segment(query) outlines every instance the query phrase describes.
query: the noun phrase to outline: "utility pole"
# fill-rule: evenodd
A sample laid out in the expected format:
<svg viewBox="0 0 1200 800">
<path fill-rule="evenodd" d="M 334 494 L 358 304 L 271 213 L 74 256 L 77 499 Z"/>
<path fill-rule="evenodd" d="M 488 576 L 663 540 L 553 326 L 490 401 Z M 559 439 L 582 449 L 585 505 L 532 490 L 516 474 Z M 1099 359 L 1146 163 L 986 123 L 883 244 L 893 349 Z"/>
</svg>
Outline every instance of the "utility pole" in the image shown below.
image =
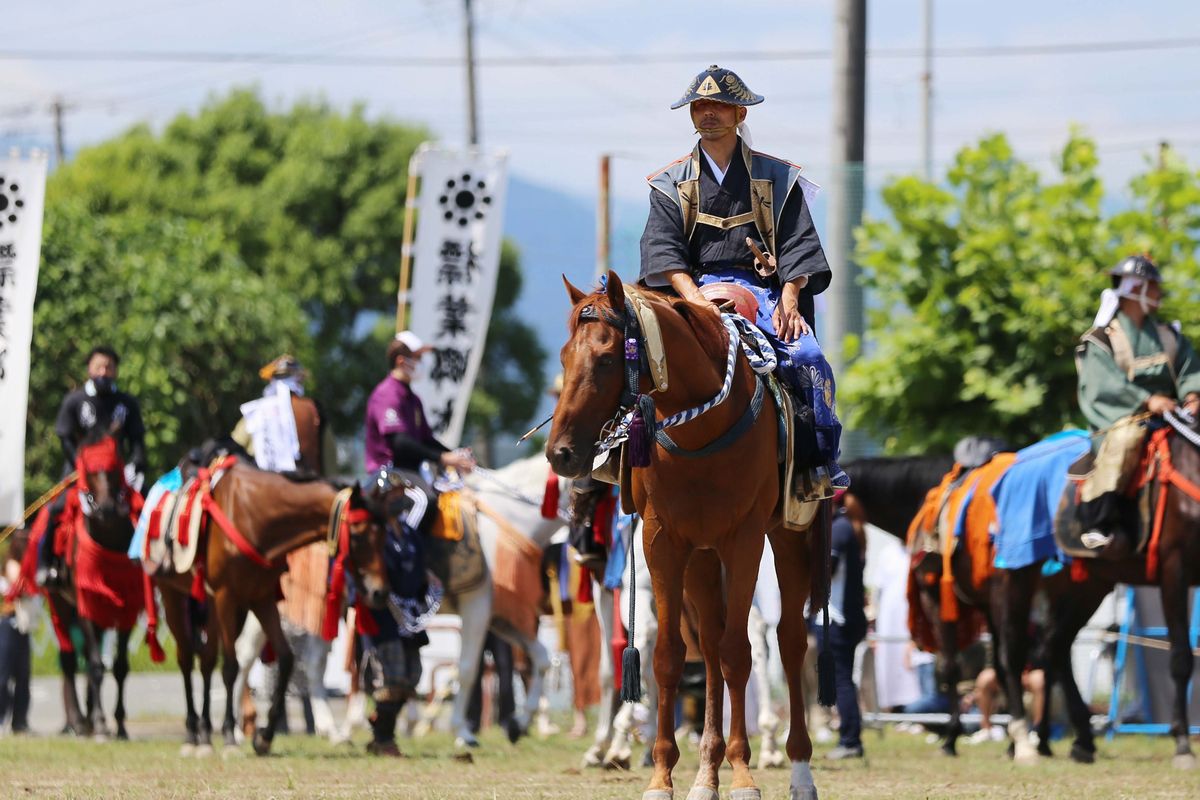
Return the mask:
<svg viewBox="0 0 1200 800">
<path fill-rule="evenodd" d="M 480 140 L 478 124 L 475 69 L 474 34 L 474 26 L 471 0 L 464 0 L 464 6 L 465 16 L 464 29 L 466 60 L 466 67 L 468 126 L 468 144 L 473 147 L 477 146 Z"/>
<path fill-rule="evenodd" d="M 56 97 L 51 106 L 51 110 L 54 118 L 55 144 L 55 166 L 56 168 L 65 162 L 64 123 L 63 125 L 64 106 L 61 97 Z"/>
<path fill-rule="evenodd" d="M 610 173 L 611 155 L 603 154 L 600 159 L 599 185 L 597 207 L 597 220 L 596 235 L 597 239 L 596 262 L 596 278 L 606 274 L 610 267 L 610 217 L 611 211 L 610 188 Z"/>
<path fill-rule="evenodd" d="M 861 222 L 864 186 L 866 41 L 866 0 L 838 0 L 834 27 L 833 58 L 834 143 L 832 157 L 833 170 L 829 204 L 827 253 L 834 276 L 827 295 L 825 340 L 827 356 L 836 375 L 843 375 L 848 364 L 844 353 L 847 337 L 857 337 L 860 342 L 864 331 L 862 288 L 858 283 L 859 269 L 854 259 L 854 231 Z M 843 454 L 847 457 L 859 456 L 863 443 L 861 438 L 848 431 L 842 442 Z"/>
<path fill-rule="evenodd" d="M 927 181 L 933 181 L 933 142 L 932 119 L 932 73 L 933 67 L 932 52 L 933 30 L 933 0 L 923 0 L 923 24 L 924 29 L 923 54 L 924 68 L 922 74 L 922 115 L 923 125 L 922 129 L 924 174 Z"/>
</svg>

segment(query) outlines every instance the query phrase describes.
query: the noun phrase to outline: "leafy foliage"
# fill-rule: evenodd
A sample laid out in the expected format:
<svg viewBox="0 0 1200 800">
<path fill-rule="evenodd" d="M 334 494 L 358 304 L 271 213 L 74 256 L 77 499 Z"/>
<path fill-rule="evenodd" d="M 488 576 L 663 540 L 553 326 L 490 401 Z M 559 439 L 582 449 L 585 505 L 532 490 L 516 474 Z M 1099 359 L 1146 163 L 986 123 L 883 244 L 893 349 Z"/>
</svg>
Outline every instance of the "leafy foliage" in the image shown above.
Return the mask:
<svg viewBox="0 0 1200 800">
<path fill-rule="evenodd" d="M 109 342 L 122 354 L 121 385 L 140 399 L 146 421 L 152 470 L 168 468 L 189 445 L 234 426 L 241 403 L 261 393 L 258 367 L 281 352 L 293 352 L 310 368 L 309 389 L 322 403 L 339 435 L 358 435 L 367 394 L 383 374 L 386 343 L 391 338 L 409 159 L 428 133 L 420 128 L 367 117 L 360 106 L 343 115 L 321 102 L 302 102 L 284 111 L 270 111 L 253 91 L 238 91 L 213 100 L 195 115 L 180 114 L 159 135 L 142 125 L 80 154 L 50 177 L 31 373 L 27 496 L 36 496 L 56 479 L 61 458 L 52 427 L 61 396 L 84 378 L 83 357 L 94 343 Z M 478 399 L 483 415 L 474 423 L 490 432 L 519 426 L 530 416 L 543 383 L 536 337 L 511 314 L 521 282 L 516 249 L 506 249 Z"/>
<path fill-rule="evenodd" d="M 218 230 L 196 221 L 136 212 L 97 217 L 80 203 L 59 200 L 48 207 L 34 322 L 30 384 L 27 494 L 35 496 L 57 480 L 62 458 L 53 423 L 63 395 L 83 381 L 85 356 L 94 343 L 110 343 L 122 354 L 119 383 L 140 400 L 147 428 L 147 447 L 152 471 L 164 470 L 180 458 L 182 449 L 220 430 L 230 430 L 237 419 L 239 403 L 262 391 L 257 372 L 265 352 L 291 350 L 304 357 L 310 354 L 305 317 L 295 303 L 249 270 L 227 246 Z"/>
<path fill-rule="evenodd" d="M 1130 209 L 1107 217 L 1095 145 L 1084 136 L 1073 134 L 1057 158 L 1057 176 L 1048 180 L 1015 157 L 1004 135 L 994 135 L 961 150 L 939 186 L 915 177 L 895 178 L 882 191 L 892 219 L 867 220 L 858 232 L 858 256 L 866 286 L 876 301 L 868 316 L 868 347 L 842 381 L 842 408 L 849 410 L 849 425 L 875 433 L 888 451 L 948 450 L 959 437 L 977 433 L 1000 435 L 1020 446 L 1079 421 L 1073 348 L 1090 324 L 1101 290 L 1108 285 L 1107 268 L 1129 252 L 1149 251 L 1165 268 L 1170 296 L 1163 312 L 1190 321 L 1200 312 L 1196 250 L 1200 235 L 1200 176 L 1170 152 L 1132 181 Z M 859 351 L 860 342 L 847 342 L 849 354 Z"/>
</svg>

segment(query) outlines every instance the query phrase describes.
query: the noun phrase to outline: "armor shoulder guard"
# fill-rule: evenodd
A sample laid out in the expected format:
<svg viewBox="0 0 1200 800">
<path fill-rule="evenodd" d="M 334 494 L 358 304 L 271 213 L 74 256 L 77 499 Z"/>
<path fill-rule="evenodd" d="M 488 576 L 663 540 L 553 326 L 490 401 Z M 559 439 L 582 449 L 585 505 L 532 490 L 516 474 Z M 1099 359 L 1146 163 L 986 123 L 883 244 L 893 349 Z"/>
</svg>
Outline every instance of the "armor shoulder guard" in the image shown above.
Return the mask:
<svg viewBox="0 0 1200 800">
<path fill-rule="evenodd" d="M 1114 354 L 1110 338 L 1106 328 L 1097 327 L 1093 327 L 1086 332 L 1080 339 L 1076 349 L 1077 353 L 1082 356 L 1086 349 L 1087 345 L 1094 344 L 1110 355 Z"/>
<path fill-rule="evenodd" d="M 651 187 L 662 192 L 679 205 L 680 201 L 677 187 L 680 182 L 696 176 L 690 175 L 693 156 L 689 154 L 678 159 L 645 177 Z"/>
</svg>

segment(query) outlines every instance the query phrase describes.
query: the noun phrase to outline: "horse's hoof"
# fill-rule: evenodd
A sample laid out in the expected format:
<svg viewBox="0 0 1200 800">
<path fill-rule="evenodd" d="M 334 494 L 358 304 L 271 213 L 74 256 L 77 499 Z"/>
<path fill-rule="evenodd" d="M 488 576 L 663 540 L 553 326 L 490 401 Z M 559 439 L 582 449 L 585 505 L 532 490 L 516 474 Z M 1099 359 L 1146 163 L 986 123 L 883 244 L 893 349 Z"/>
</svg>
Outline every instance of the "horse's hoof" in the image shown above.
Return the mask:
<svg viewBox="0 0 1200 800">
<path fill-rule="evenodd" d="M 504 725 L 504 727 L 507 737 L 511 744 L 516 744 L 520 739 L 524 732 L 522 725 L 514 718 L 510 718 Z"/>
<path fill-rule="evenodd" d="M 189 742 L 186 742 L 180 746 L 179 755 L 182 758 L 189 758 L 193 756 L 195 751 L 195 745 Z"/>
<path fill-rule="evenodd" d="M 776 749 L 774 750 L 760 752 L 758 763 L 758 769 L 776 769 L 788 766 L 788 760 L 786 754 Z"/>
<path fill-rule="evenodd" d="M 1081 764 L 1091 764 L 1095 762 L 1095 750 L 1079 744 L 1074 744 L 1071 749 L 1070 754 L 1071 761 Z"/>
<path fill-rule="evenodd" d="M 476 736 L 469 735 L 461 735 L 455 739 L 455 747 L 460 749 L 469 748 L 477 748 L 481 746 Z"/>
<path fill-rule="evenodd" d="M 957 756 L 956 748 L 952 746 L 944 745 L 937 751 L 943 756 L 952 758 Z"/>
<path fill-rule="evenodd" d="M 129 741 L 130 739 L 127 731 L 124 727 L 120 727 L 117 731 L 115 738 L 119 741 Z"/>
<path fill-rule="evenodd" d="M 194 748 L 194 756 L 199 759 L 205 759 L 210 757 L 214 754 L 214 750 L 211 744 L 200 744 Z"/>
<path fill-rule="evenodd" d="M 601 752 L 597 746 L 594 746 L 586 751 L 581 760 L 581 768 L 585 769 L 592 768 L 597 768 L 602 766 L 604 762 Z"/>
<path fill-rule="evenodd" d="M 818 794 L 815 786 L 806 786 L 802 787 L 794 787 L 790 789 L 789 800 L 818 800 Z"/>
<path fill-rule="evenodd" d="M 761 800 L 762 796 L 761 790 L 756 787 L 746 787 L 742 788 L 732 789 L 729 796 L 731 800 Z M 714 791 L 714 798 L 717 796 Z"/>
<path fill-rule="evenodd" d="M 612 770 L 629 771 L 631 768 L 631 753 L 626 753 L 620 754 L 614 754 L 605 758 L 603 764 L 603 768 L 607 770 Z"/>
<path fill-rule="evenodd" d="M 1035 746 L 1027 742 L 1023 742 L 1016 745 L 1013 758 L 1015 763 L 1023 765 L 1033 765 L 1039 763 L 1040 757 Z"/>
<path fill-rule="evenodd" d="M 1191 770 L 1196 768 L 1197 762 L 1195 755 L 1189 752 L 1174 756 L 1172 763 L 1173 767 L 1180 770 Z"/>
<path fill-rule="evenodd" d="M 253 747 L 255 754 L 261 757 L 269 754 L 272 742 L 265 735 L 262 731 L 257 731 L 253 740 Z"/>
<path fill-rule="evenodd" d="M 673 800 L 673 790 L 669 789 L 649 789 L 643 792 L 642 800 Z"/>
<path fill-rule="evenodd" d="M 91 737 L 92 741 L 96 743 L 104 743 L 109 742 L 110 738 L 107 732 L 96 732 Z"/>
<path fill-rule="evenodd" d="M 687 800 L 720 800 L 718 789 L 706 786 L 694 786 L 688 791 Z M 744 800 L 751 800 L 751 798 L 747 798 Z"/>
<path fill-rule="evenodd" d="M 1036 748 L 1039 756 L 1047 758 L 1053 758 L 1054 755 L 1048 741 L 1043 740 L 1039 740 Z"/>
</svg>

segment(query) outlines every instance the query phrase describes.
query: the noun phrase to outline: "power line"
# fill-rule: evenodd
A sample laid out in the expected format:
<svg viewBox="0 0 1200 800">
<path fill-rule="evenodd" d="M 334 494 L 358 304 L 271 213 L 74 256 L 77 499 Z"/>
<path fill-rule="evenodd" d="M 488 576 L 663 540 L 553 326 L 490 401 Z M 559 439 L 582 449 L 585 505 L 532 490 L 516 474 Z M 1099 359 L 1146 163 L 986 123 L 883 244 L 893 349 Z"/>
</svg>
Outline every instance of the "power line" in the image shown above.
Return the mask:
<svg viewBox="0 0 1200 800">
<path fill-rule="evenodd" d="M 0 49 L 0 61 L 167 63 L 233 63 L 344 67 L 388 67 L 459 68 L 464 64 L 461 56 L 374 56 L 368 55 L 258 52 L 103 50 L 48 50 Z M 496 68 L 614 66 L 636 66 L 686 62 L 739 61 L 785 61 L 830 60 L 833 54 L 829 49 L 744 51 L 538 55 L 477 58 L 478 65 Z M 1200 48 L 1200 36 L 1158 39 L 981 46 L 940 47 L 933 50 L 934 58 L 1002 58 L 1028 56 L 1057 56 L 1142 51 L 1158 51 Z M 919 59 L 925 56 L 923 48 L 877 48 L 869 51 L 869 57 L 876 59 Z"/>
</svg>

